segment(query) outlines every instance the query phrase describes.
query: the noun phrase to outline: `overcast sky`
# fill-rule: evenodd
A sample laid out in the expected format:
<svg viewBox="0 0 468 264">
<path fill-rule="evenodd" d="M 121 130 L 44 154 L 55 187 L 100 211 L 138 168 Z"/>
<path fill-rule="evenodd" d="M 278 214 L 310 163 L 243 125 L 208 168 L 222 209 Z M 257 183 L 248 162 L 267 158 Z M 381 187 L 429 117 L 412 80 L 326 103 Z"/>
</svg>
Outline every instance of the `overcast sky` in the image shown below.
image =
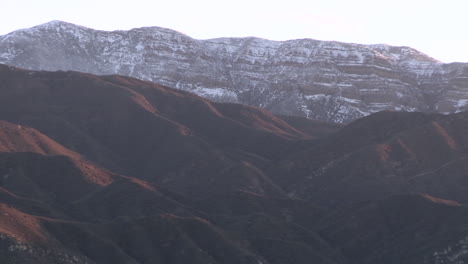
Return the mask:
<svg viewBox="0 0 468 264">
<path fill-rule="evenodd" d="M 282 1 L 252 0 L 225 1 L 219 0 L 153 0 L 82 0 L 78 1 L 34 0 L 7 0 L 2 3 L 2 14 L 0 18 L 0 35 L 6 34 L 17 29 L 30 27 L 53 20 L 61 20 L 97 29 L 107 30 L 128 29 L 145 26 L 159 26 L 173 29 L 199 39 L 222 37 L 234 37 L 255 36 L 275 40 L 306 38 L 370 44 L 382 43 L 401 46 L 410 46 L 444 62 L 468 62 L 468 35 L 466 29 L 468 25 L 468 0 L 395 0 L 391 1 L 367 0 L 286 0 Z"/>
</svg>

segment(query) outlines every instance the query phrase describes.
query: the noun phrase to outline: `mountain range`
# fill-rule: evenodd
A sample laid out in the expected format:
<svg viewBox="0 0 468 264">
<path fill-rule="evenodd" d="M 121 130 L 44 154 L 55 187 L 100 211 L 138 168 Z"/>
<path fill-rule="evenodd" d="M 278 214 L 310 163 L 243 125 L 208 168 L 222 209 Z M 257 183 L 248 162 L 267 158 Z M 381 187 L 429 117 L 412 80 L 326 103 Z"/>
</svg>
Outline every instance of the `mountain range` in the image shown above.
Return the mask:
<svg viewBox="0 0 468 264">
<path fill-rule="evenodd" d="M 343 264 L 400 263 L 455 264 L 468 262 L 467 196 L 468 112 L 445 115 L 434 113 L 378 112 L 344 125 L 326 123 L 305 118 L 275 115 L 261 108 L 232 103 L 215 102 L 188 92 L 139 79 L 117 75 L 97 75 L 72 71 L 34 71 L 0 64 L 0 263 L 97 263 L 101 264 L 186 263 L 250 263 L 254 264 L 305 263 Z"/>
<path fill-rule="evenodd" d="M 453 113 L 468 110 L 468 63 L 444 64 L 412 48 L 383 45 L 364 45 L 306 39 L 283 41 L 272 41 L 253 37 L 243 38 L 225 38 L 198 40 L 172 30 L 156 27 L 138 28 L 127 31 L 100 31 L 60 21 L 53 21 L 32 28 L 15 31 L 0 37 L 0 63 L 32 70 L 71 70 L 96 74 L 118 74 L 155 82 L 168 87 L 189 91 L 215 101 L 239 103 L 263 108 L 275 114 L 305 117 L 311 119 L 345 124 L 378 111 L 387 110 L 434 113 Z"/>
</svg>

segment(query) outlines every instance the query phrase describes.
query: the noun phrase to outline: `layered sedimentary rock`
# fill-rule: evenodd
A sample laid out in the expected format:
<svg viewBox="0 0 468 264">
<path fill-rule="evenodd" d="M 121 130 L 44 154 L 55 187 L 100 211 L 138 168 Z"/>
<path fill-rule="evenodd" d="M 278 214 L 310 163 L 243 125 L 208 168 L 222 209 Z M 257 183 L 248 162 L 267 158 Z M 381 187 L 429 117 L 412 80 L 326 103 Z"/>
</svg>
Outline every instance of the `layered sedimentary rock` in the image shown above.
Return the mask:
<svg viewBox="0 0 468 264">
<path fill-rule="evenodd" d="M 220 102 L 235 102 L 262 107 L 277 114 L 302 116 L 318 120 L 345 123 L 381 110 L 412 111 L 451 113 L 468 109 L 468 64 L 458 63 L 444 64 L 412 48 L 383 45 L 364 45 L 306 39 L 283 41 L 273 41 L 257 38 L 224 38 L 204 40 L 197 40 L 175 31 L 157 27 L 139 28 L 126 31 L 100 31 L 58 21 L 53 21 L 36 27 L 16 31 L 0 37 L 0 63 L 36 70 L 72 70 L 97 74 L 120 74 L 156 82 L 163 85 L 188 91 Z"/>
</svg>

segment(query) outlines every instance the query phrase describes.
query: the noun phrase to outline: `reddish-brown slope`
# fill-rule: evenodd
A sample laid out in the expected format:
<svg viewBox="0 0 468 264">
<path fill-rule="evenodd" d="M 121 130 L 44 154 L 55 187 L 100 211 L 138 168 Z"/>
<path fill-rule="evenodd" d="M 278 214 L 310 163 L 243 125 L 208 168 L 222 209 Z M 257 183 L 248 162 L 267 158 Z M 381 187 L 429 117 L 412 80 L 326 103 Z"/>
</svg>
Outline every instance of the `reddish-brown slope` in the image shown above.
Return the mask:
<svg viewBox="0 0 468 264">
<path fill-rule="evenodd" d="M 32 152 L 47 155 L 62 155 L 79 158 L 79 154 L 73 152 L 67 149 L 36 130 L 29 127 L 15 124 L 0 120 L 0 152 Z"/>
<path fill-rule="evenodd" d="M 26 126 L 0 121 L 0 184 L 5 192 L 28 198 L 43 200 L 50 199 L 64 201 L 76 199 L 94 189 L 110 184 L 113 180 L 114 175 L 85 160 L 81 155 L 68 149 L 36 130 Z M 66 184 L 74 187 L 66 189 Z"/>
<path fill-rule="evenodd" d="M 300 130 L 286 122 L 280 118 L 266 111 L 266 110 L 254 107 L 247 107 L 244 105 L 228 103 L 216 103 L 215 105 L 218 111 L 224 116 L 247 126 L 260 130 L 290 138 L 303 138 L 311 136 L 305 132 Z"/>
<path fill-rule="evenodd" d="M 13 238 L 19 242 L 43 242 L 47 239 L 45 233 L 42 229 L 40 221 L 35 217 L 21 212 L 7 204 L 0 204 L 0 233 L 4 234 Z"/>
<path fill-rule="evenodd" d="M 261 193 L 281 193 L 280 188 L 271 182 L 263 172 L 269 162 L 280 154 L 290 139 L 302 138 L 304 134 L 271 115 L 253 107 L 236 106 L 242 114 L 230 113 L 221 106 L 189 93 L 130 78 L 118 76 L 98 76 L 73 72 L 41 72 L 27 71 L 1 66 L 0 71 L 0 118 L 19 124 L 33 127 L 46 134 L 67 148 L 79 153 L 88 159 L 110 170 L 151 181 L 191 196 L 205 196 L 207 190 L 221 193 L 229 190 L 244 189 Z"/>
<path fill-rule="evenodd" d="M 140 215 L 156 214 L 180 209 L 184 206 L 165 196 L 170 192 L 161 193 L 155 186 L 139 179 L 115 174 L 99 167 L 86 160 L 77 153 L 69 150 L 36 130 L 31 128 L 0 121 L 0 132 L 2 147 L 0 154 L 0 196 L 1 200 L 29 212 L 41 215 L 58 215 L 69 214 L 81 219 L 89 219 L 98 216 L 102 218 L 112 218 L 123 215 L 136 215 L 130 211 L 144 211 Z M 56 204 L 69 206 L 73 204 L 72 208 L 56 211 L 49 206 Z M 100 208 L 93 213 L 87 214 L 90 208 Z M 155 212 L 155 208 L 163 208 Z M 149 202 L 152 206 L 147 206 Z"/>
</svg>

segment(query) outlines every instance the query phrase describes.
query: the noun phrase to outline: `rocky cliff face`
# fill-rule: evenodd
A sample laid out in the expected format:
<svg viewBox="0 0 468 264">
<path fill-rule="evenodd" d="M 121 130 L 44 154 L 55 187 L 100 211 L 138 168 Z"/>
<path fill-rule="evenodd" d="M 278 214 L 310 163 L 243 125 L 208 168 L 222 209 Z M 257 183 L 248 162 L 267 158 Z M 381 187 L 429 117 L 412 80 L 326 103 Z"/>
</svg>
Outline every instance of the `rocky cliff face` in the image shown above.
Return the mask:
<svg viewBox="0 0 468 264">
<path fill-rule="evenodd" d="M 172 30 L 154 27 L 110 32 L 95 30 L 59 21 L 55 21 L 32 28 L 16 31 L 0 37 L 0 62 L 29 69 L 44 70 L 71 70 L 101 74 L 115 74 L 126 75 L 156 82 L 171 87 L 193 92 L 204 97 L 223 102 L 235 102 L 262 107 L 277 114 L 302 116 L 319 120 L 346 123 L 371 113 L 383 110 L 412 111 L 451 113 L 468 109 L 468 64 L 460 63 L 444 64 L 409 47 L 394 47 L 386 45 L 362 45 L 304 39 L 279 42 L 256 38 L 224 38 L 204 40 L 197 40 Z"/>
</svg>

